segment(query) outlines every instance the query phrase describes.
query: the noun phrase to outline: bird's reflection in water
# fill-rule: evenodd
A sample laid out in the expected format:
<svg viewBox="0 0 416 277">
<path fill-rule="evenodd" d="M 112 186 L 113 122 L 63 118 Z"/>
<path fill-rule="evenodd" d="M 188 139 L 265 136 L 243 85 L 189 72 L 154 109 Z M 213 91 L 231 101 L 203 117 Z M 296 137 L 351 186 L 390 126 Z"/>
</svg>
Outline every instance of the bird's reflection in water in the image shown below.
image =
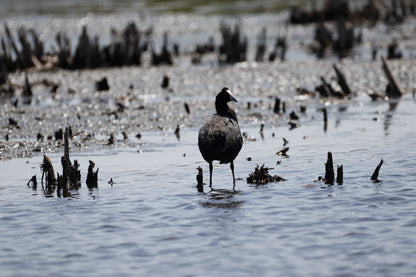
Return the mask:
<svg viewBox="0 0 416 277">
<path fill-rule="evenodd" d="M 387 112 L 385 113 L 384 126 L 385 136 L 389 135 L 389 128 L 392 122 L 392 119 L 395 112 L 397 108 L 400 101 L 400 99 L 392 99 L 394 100 L 389 100 L 389 108 Z"/>
<path fill-rule="evenodd" d="M 205 194 L 205 199 L 200 203 L 203 207 L 226 208 L 236 208 L 240 206 L 244 203 L 244 201 L 235 199 L 235 195 L 236 196 L 241 192 L 236 190 L 218 189 L 213 189 Z"/>
</svg>

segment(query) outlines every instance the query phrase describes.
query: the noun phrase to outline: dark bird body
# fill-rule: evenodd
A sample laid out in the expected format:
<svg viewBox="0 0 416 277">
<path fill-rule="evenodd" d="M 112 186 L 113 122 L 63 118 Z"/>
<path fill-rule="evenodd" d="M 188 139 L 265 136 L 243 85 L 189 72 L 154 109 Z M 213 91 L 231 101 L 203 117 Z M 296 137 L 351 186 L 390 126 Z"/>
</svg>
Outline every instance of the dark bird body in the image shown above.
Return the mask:
<svg viewBox="0 0 416 277">
<path fill-rule="evenodd" d="M 212 162 L 217 159 L 222 164 L 230 163 L 230 167 L 233 175 L 233 188 L 235 188 L 234 161 L 242 147 L 243 141 L 236 114 L 233 110 L 228 107 L 227 103 L 231 101 L 238 102 L 232 95 L 228 88 L 223 88 L 216 98 L 215 104 L 217 113 L 211 116 L 201 127 L 199 131 L 198 144 L 200 151 L 204 159 L 209 163 L 210 175 L 210 186 L 212 189 L 212 175 L 213 167 Z"/>
</svg>

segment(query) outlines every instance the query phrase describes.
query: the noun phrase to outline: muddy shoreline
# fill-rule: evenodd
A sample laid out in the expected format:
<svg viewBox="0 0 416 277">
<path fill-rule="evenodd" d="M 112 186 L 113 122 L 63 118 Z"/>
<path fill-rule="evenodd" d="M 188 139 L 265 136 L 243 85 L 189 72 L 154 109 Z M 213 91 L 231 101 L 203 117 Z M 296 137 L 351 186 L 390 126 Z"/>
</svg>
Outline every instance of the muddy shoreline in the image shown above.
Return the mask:
<svg viewBox="0 0 416 277">
<path fill-rule="evenodd" d="M 241 63 L 233 66 L 213 67 L 196 66 L 130 67 L 75 71 L 58 70 L 53 72 L 32 72 L 26 75 L 32 84 L 33 95 L 27 104 L 23 104 L 24 96 L 20 95 L 2 99 L 0 118 L 3 126 L 0 131 L 2 159 L 40 154 L 44 152 L 52 152 L 61 151 L 62 143 L 54 137 L 55 131 L 70 125 L 77 135 L 73 137 L 73 147 L 81 149 L 86 147 L 105 146 L 111 134 L 119 141 L 130 146 L 140 144 L 140 133 L 147 131 L 173 132 L 178 126 L 182 129 L 198 127 L 205 118 L 215 111 L 211 101 L 221 86 L 226 86 L 231 88 L 240 101 L 235 107 L 242 126 L 259 126 L 264 123 L 266 128 L 287 125 L 290 112 L 294 111 L 300 115 L 300 126 L 312 120 L 322 120 L 322 112 L 318 109 L 325 105 L 342 105 L 349 102 L 357 104 L 371 102 L 366 93 L 376 92 L 383 95 L 387 81 L 381 70 L 381 62 L 360 62 L 344 61 L 337 64 L 344 72 L 352 89 L 357 96 L 350 100 L 320 99 L 319 96 L 299 95 L 295 89 L 302 87 L 312 89 L 319 84 L 319 76 L 334 76 L 332 69 L 333 61 L 317 61 L 311 62 Z M 411 76 L 415 76 L 413 61 L 395 60 L 388 63 L 406 93 L 410 93 L 415 85 Z M 275 96 L 280 98 L 286 103 L 286 113 L 274 114 L 273 109 Z M 96 91 L 95 82 L 106 76 L 110 87 L 108 91 Z M 53 80 L 61 85 L 56 92 L 49 92 L 49 88 L 42 83 L 43 80 Z M 25 72 L 11 74 L 10 79 L 13 83 L 24 84 Z M 170 77 L 169 89 L 163 89 L 161 85 L 164 74 Z M 306 113 L 300 113 L 300 106 L 306 107 Z M 16 124 L 10 124 L 9 119 L 13 119 Z M 43 137 L 42 141 L 38 141 L 39 134 Z M 188 104 L 189 114 L 184 106 Z M 12 105 L 17 100 L 17 106 Z"/>
</svg>

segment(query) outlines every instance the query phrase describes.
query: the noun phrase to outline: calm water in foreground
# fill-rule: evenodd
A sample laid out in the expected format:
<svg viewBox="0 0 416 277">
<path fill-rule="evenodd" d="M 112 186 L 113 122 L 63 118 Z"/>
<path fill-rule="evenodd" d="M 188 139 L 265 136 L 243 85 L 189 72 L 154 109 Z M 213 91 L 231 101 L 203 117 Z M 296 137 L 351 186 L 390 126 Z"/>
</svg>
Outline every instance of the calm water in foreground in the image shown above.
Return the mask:
<svg viewBox="0 0 416 277">
<path fill-rule="evenodd" d="M 84 184 L 88 160 L 92 159 L 99 168 L 99 189 L 88 191 L 85 185 L 70 198 L 45 197 L 40 189 L 33 191 L 25 186 L 27 181 L 34 174 L 40 175 L 41 156 L 30 158 L 16 158 L 1 163 L 0 188 L 0 276 L 11 276 L 219 276 L 416 276 L 416 216 L 415 208 L 416 198 L 415 179 L 416 155 L 415 102 L 410 95 L 405 95 L 393 111 L 386 102 L 372 103 L 366 98 L 346 105 L 344 112 L 330 107 L 328 131 L 324 133 L 320 119 L 290 131 L 286 127 L 266 128 L 262 140 L 257 128 L 242 126 L 243 131 L 254 137 L 256 141 L 246 141 L 242 151 L 236 161 L 237 191 L 233 192 L 230 172 L 227 165 L 214 165 L 214 192 L 205 187 L 205 193 L 197 193 L 195 186 L 196 166 L 204 167 L 204 181 L 208 182 L 208 166 L 202 159 L 196 145 L 197 129 L 183 130 L 180 141 L 171 133 L 153 132 L 143 133 L 143 140 L 147 141 L 140 154 L 136 148 L 125 147 L 93 149 L 89 152 L 71 153 L 71 157 L 80 160 Z M 245 179 L 258 163 L 274 168 L 278 159 L 282 163 L 270 172 L 285 177 L 289 181 L 261 186 L 248 185 Z M 328 187 L 313 180 L 324 173 L 324 164 L 328 150 L 333 152 L 334 164 L 344 164 L 344 184 Z M 370 182 L 370 176 L 381 158 L 385 161 L 380 173 L 381 183 Z M 289 140 L 289 158 L 278 157 L 275 153 L 283 147 L 282 136 Z M 58 172 L 61 154 L 50 154 Z M 114 182 L 113 188 L 107 183 L 111 177 Z"/>
</svg>

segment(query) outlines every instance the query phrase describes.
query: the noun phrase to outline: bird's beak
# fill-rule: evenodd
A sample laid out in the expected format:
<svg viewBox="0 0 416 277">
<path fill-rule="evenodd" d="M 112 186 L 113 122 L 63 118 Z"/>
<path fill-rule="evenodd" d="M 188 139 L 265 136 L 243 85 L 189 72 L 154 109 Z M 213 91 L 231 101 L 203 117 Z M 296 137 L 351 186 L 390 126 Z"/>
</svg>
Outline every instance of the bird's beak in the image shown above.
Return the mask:
<svg viewBox="0 0 416 277">
<path fill-rule="evenodd" d="M 227 89 L 227 91 L 230 97 L 230 100 L 228 101 L 238 102 L 236 98 L 234 97 L 229 89 Z"/>
</svg>

